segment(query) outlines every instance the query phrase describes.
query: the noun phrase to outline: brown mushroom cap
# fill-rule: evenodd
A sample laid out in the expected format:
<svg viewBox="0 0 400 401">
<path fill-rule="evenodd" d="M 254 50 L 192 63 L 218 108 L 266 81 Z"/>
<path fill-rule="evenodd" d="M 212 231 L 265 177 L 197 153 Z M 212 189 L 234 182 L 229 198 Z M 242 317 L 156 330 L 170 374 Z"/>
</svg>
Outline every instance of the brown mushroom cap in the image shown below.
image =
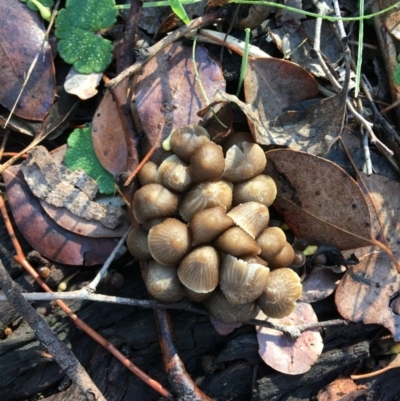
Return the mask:
<svg viewBox="0 0 400 401">
<path fill-rule="evenodd" d="M 178 276 L 184 286 L 195 292 L 202 293 L 207 293 L 213 291 L 218 284 L 219 276 L 219 254 L 212 246 L 204 246 L 196 249 L 189 253 L 181 262 L 178 269 Z"/>
<path fill-rule="evenodd" d="M 172 155 L 164 160 L 159 167 L 157 171 L 156 178 L 156 182 L 160 184 L 173 191 L 179 192 L 183 192 L 187 190 L 192 184 L 192 179 L 189 173 L 189 168 L 188 164 L 184 162 L 176 155 Z"/>
<path fill-rule="evenodd" d="M 227 216 L 225 206 L 217 206 L 215 207 L 200 211 L 195 214 L 190 221 L 189 228 L 192 234 L 192 245 L 195 246 L 207 243 L 215 239 L 219 235 L 234 224 L 233 220 Z"/>
<path fill-rule="evenodd" d="M 284 231 L 278 227 L 267 227 L 257 238 L 256 240 L 261 249 L 260 257 L 265 260 L 269 263 L 281 250 L 282 250 L 286 243 L 286 237 Z"/>
<path fill-rule="evenodd" d="M 176 219 L 172 218 L 167 218 L 166 220 L 150 229 L 148 237 L 148 244 L 151 255 L 158 263 L 168 266 L 177 266 L 183 258 L 187 255 L 191 248 L 191 239 L 189 230 L 187 225 Z"/>
<path fill-rule="evenodd" d="M 234 183 L 243 181 L 254 177 L 262 173 L 266 166 L 266 158 L 263 149 L 257 144 L 254 143 L 242 142 L 243 151 L 236 144 L 228 150 L 225 160 L 225 171 L 221 178 L 223 178 Z"/>
<path fill-rule="evenodd" d="M 151 161 L 147 161 L 139 171 L 137 175 L 141 186 L 144 186 L 151 183 L 155 183 L 156 181 L 155 180 L 158 167 L 157 164 Z"/>
<path fill-rule="evenodd" d="M 269 269 L 262 265 L 254 263 L 250 264 L 240 259 L 238 259 L 230 255 L 226 255 L 221 263 L 219 287 L 229 302 L 233 304 L 245 304 L 256 300 L 261 294 L 265 288 L 267 283 L 267 278 L 269 274 Z"/>
<path fill-rule="evenodd" d="M 198 184 L 188 191 L 186 195 L 180 204 L 179 211 L 183 219 L 188 223 L 196 213 L 202 210 L 218 206 L 223 206 L 227 209 L 230 208 L 232 200 L 232 184 L 223 180 L 216 180 L 218 181 Z"/>
<path fill-rule="evenodd" d="M 177 267 L 170 267 L 162 265 L 153 260 L 149 262 L 144 274 L 145 278 L 145 284 L 148 291 L 153 297 L 161 301 L 168 302 L 177 302 L 185 296 L 185 290 L 177 275 Z"/>
<path fill-rule="evenodd" d="M 268 208 L 264 205 L 260 203 L 256 202 L 247 202 L 237 206 L 230 210 L 227 214 L 235 223 L 245 231 L 252 237 L 255 238 L 267 227 L 269 220 L 269 212 Z"/>
<path fill-rule="evenodd" d="M 276 185 L 273 179 L 269 176 L 260 174 L 248 180 L 241 182 L 235 184 L 233 191 L 233 205 L 239 205 L 237 204 L 253 201 L 261 203 L 268 207 L 271 206 L 275 199 L 277 194 L 277 190 Z"/>
<path fill-rule="evenodd" d="M 150 251 L 148 247 L 148 233 L 143 230 L 144 229 L 138 228 L 133 228 L 129 234 L 127 238 L 127 247 L 130 253 L 138 260 L 150 260 L 151 256 Z"/>
<path fill-rule="evenodd" d="M 227 230 L 222 234 L 213 242 L 214 246 L 223 252 L 237 257 L 251 253 L 260 254 L 260 248 L 255 240 L 248 234 L 244 230 L 239 227 L 232 227 Z"/>
<path fill-rule="evenodd" d="M 214 317 L 222 322 L 227 324 L 232 323 L 240 323 L 255 318 L 258 312 L 258 308 L 256 303 L 254 302 L 238 305 L 231 304 L 225 297 L 221 291 L 217 290 L 209 298 L 204 301 L 205 306 Z"/>
<path fill-rule="evenodd" d="M 257 301 L 257 303 L 264 313 L 268 316 L 274 318 L 282 318 L 292 313 L 296 306 L 296 302 L 295 301 L 301 297 L 302 290 L 302 286 L 300 282 L 300 277 L 292 270 L 288 268 L 282 268 L 271 271 L 268 277 L 266 287 Z"/>
<path fill-rule="evenodd" d="M 198 125 L 188 125 L 181 128 L 175 129 L 171 136 L 170 141 L 171 148 L 173 152 L 185 162 L 189 163 L 191 158 L 196 150 L 205 143 L 209 141 L 209 136 L 206 130 L 202 127 Z"/>
<path fill-rule="evenodd" d="M 295 254 L 293 249 L 291 245 L 290 245 L 287 241 L 284 246 L 280 252 L 271 260 L 267 263 L 269 263 L 269 267 L 273 268 L 286 267 L 290 266 L 293 262 Z"/>
<path fill-rule="evenodd" d="M 240 148 L 241 148 L 242 142 L 255 143 L 255 141 L 251 133 L 243 131 L 239 131 L 229 135 L 226 141 L 223 145 L 224 152 L 226 153 L 232 146 L 236 145 Z"/>
<path fill-rule="evenodd" d="M 202 182 L 214 180 L 218 178 L 223 174 L 225 167 L 225 161 L 222 148 L 218 145 L 211 141 L 209 141 L 196 150 L 190 160 L 189 172 L 194 182 Z"/>
<path fill-rule="evenodd" d="M 132 203 L 132 211 L 137 222 L 142 223 L 153 218 L 169 216 L 176 214 L 178 207 L 178 196 L 160 184 L 153 183 L 145 186 L 136 191 Z"/>
</svg>

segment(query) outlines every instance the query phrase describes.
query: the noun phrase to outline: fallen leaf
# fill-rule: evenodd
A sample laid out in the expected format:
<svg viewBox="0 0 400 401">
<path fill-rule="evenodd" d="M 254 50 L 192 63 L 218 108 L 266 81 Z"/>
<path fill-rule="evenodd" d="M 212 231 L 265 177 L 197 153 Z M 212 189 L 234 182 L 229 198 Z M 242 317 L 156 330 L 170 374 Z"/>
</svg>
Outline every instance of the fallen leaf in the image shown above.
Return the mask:
<svg viewBox="0 0 400 401">
<path fill-rule="evenodd" d="M 18 165 L 9 168 L 3 172 L 3 176 L 6 186 L 9 202 L 16 224 L 23 235 L 33 248 L 39 252 L 44 256 L 56 262 L 71 265 L 80 265 L 89 266 L 104 263 L 117 244 L 117 239 L 111 238 L 93 238 L 81 236 L 68 231 L 57 225 L 42 209 L 39 201 L 31 192 L 25 181 Z"/>
<path fill-rule="evenodd" d="M 317 401 L 347 401 L 360 399 L 358 397 L 364 394 L 369 391 L 365 385 L 357 385 L 353 380 L 346 378 L 338 378 L 320 390 L 317 396 Z M 348 398 L 350 394 L 352 397 Z"/>
<path fill-rule="evenodd" d="M 305 153 L 286 149 L 280 149 L 267 152 L 267 161 L 266 173 L 274 179 L 278 189 L 278 194 L 274 205 L 283 216 L 285 221 L 289 226 L 297 238 L 305 239 L 310 243 L 316 245 L 328 245 L 335 246 L 340 250 L 351 249 L 371 245 L 372 238 L 370 230 L 371 224 L 369 210 L 363 194 L 357 183 L 342 169 L 333 163 L 322 158 Z"/>
<path fill-rule="evenodd" d="M 322 352 L 323 346 L 323 342 L 318 329 L 307 330 L 302 332 L 301 336 L 295 340 L 291 339 L 280 331 L 264 327 L 257 326 L 257 335 L 259 346 L 259 354 L 266 364 L 278 371 L 286 374 L 295 375 L 307 372 L 318 358 Z M 294 311 L 288 316 L 282 319 L 276 319 L 268 318 L 269 322 L 282 325 L 298 325 L 319 322 L 310 304 L 298 302 Z M 261 312 L 255 317 L 260 320 L 267 320 L 266 315 Z"/>
<path fill-rule="evenodd" d="M 101 73 L 81 74 L 75 71 L 75 70 L 72 66 L 66 78 L 64 83 L 64 87 L 66 92 L 77 96 L 82 100 L 86 100 L 94 96 L 98 93 L 98 90 L 96 89 L 100 82 L 103 74 Z"/>
<path fill-rule="evenodd" d="M 0 64 L 1 68 L 0 81 L 0 103 L 11 110 L 20 92 L 27 73 L 35 57 L 40 51 L 45 35 L 44 24 L 38 13 L 31 10 L 24 4 L 19 1 L 0 0 L 0 12 L 2 19 L 0 26 Z M 28 119 L 42 121 L 53 103 L 55 82 L 51 49 L 47 40 L 44 46 L 21 97 L 14 112 L 17 116 Z"/>
<path fill-rule="evenodd" d="M 300 300 L 304 302 L 312 303 L 326 298 L 334 292 L 340 280 L 341 276 L 333 272 L 329 267 L 321 266 L 317 266 L 312 269 L 310 274 L 305 281 L 302 282 L 302 295 Z"/>
<path fill-rule="evenodd" d="M 134 88 L 136 104 L 135 104 L 143 129 L 146 134 L 142 142 L 144 155 L 158 140 L 160 148 L 162 140 L 166 138 L 174 128 L 199 122 L 198 111 L 205 107 L 207 103 L 203 96 L 195 76 L 192 59 L 192 48 L 185 46 L 178 41 L 166 48 L 146 64 Z M 221 68 L 217 62 L 210 56 L 205 48 L 197 45 L 196 52 L 196 63 L 200 79 L 208 98 L 212 101 L 216 90 L 225 90 L 225 82 Z"/>
<path fill-rule="evenodd" d="M 92 141 L 94 150 L 99 161 L 106 170 L 113 175 L 120 173 L 126 170 L 127 166 L 128 151 L 124 131 L 119 116 L 116 105 L 114 101 L 111 92 L 107 91 L 101 101 L 94 115 L 92 129 Z"/>
<path fill-rule="evenodd" d="M 400 341 L 400 316 L 393 313 L 390 307 L 390 301 L 399 292 L 400 277 L 389 256 L 383 252 L 373 252 L 361 258 L 358 265 L 350 267 L 342 279 L 335 293 L 335 300 L 338 311 L 344 318 L 354 322 L 362 322 L 366 324 L 379 324 L 387 328 L 393 335 L 395 341 Z M 395 256 L 399 261 L 400 251 L 393 251 Z"/>
<path fill-rule="evenodd" d="M 311 74 L 299 65 L 292 62 L 274 58 L 257 58 L 249 60 L 244 81 L 244 90 L 246 102 L 257 108 L 260 118 L 265 121 L 272 120 L 282 114 L 283 110 L 289 106 L 316 97 L 318 93 L 318 84 Z"/>
<path fill-rule="evenodd" d="M 215 100 L 232 102 L 238 105 L 247 116 L 250 129 L 257 143 L 267 145 L 276 145 L 287 146 L 294 150 L 306 151 L 311 154 L 323 156 L 327 153 L 332 145 L 339 137 L 342 129 L 345 106 L 345 101 L 344 92 L 340 92 L 335 95 L 313 104 L 304 111 L 287 111 L 281 114 L 272 121 L 266 121 L 260 114 L 258 110 L 255 106 L 247 104 L 239 100 L 236 96 L 223 93 L 219 93 L 215 96 Z"/>
</svg>

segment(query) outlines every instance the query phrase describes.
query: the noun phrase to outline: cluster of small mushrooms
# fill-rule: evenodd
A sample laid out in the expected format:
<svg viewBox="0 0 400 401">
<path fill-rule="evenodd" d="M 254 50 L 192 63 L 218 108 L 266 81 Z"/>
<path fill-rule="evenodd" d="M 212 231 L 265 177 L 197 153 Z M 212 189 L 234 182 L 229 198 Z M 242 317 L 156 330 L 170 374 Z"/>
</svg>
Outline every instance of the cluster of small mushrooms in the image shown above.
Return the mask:
<svg viewBox="0 0 400 401">
<path fill-rule="evenodd" d="M 128 248 L 135 258 L 148 262 L 144 275 L 148 292 L 156 299 L 168 302 L 175 302 L 186 296 L 193 301 L 202 302 L 214 317 L 225 323 L 243 322 L 256 316 L 259 308 L 269 317 L 280 318 L 288 315 L 295 309 L 295 302 L 301 295 L 300 277 L 290 267 L 294 258 L 294 252 L 281 228 L 268 226 L 270 217 L 268 208 L 276 197 L 276 186 L 272 178 L 263 173 L 267 163 L 264 151 L 260 146 L 241 134 L 234 134 L 224 146 L 226 150 L 225 157 L 223 148 L 211 141 L 206 130 L 199 125 L 189 125 L 174 131 L 168 140 L 173 154 L 163 160 L 159 166 L 152 162 L 146 163 L 139 173 L 139 180 L 142 186 L 136 193 L 132 202 L 132 210 L 135 218 L 142 227 L 132 230 L 127 242 Z"/>
</svg>

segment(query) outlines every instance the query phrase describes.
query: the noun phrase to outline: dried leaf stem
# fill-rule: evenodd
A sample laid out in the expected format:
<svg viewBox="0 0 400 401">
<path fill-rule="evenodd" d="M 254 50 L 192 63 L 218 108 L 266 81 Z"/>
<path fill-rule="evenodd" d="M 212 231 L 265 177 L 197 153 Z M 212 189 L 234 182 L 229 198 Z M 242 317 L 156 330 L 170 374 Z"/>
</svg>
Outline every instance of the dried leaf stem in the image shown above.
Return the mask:
<svg viewBox="0 0 400 401">
<path fill-rule="evenodd" d="M 69 316 L 76 326 L 80 328 L 111 353 L 127 368 L 155 390 L 168 399 L 172 399 L 172 395 L 159 383 L 150 377 L 140 369 L 121 353 L 113 344 L 109 342 L 83 321 L 61 300 L 56 300 L 57 305 Z M 16 252 L 15 261 L 23 267 L 45 291 L 51 293 L 52 291 L 48 285 L 43 281 L 36 271 L 27 260 L 16 237 L 6 209 L 3 197 L 0 195 L 0 210 L 2 215 L 8 232 Z"/>
</svg>

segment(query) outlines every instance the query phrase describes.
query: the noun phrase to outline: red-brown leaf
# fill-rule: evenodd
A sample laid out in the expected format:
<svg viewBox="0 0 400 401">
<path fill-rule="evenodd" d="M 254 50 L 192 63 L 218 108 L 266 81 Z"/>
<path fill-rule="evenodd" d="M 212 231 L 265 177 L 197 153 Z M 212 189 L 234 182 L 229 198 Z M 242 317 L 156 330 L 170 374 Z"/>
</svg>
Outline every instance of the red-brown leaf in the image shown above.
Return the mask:
<svg viewBox="0 0 400 401">
<path fill-rule="evenodd" d="M 43 22 L 38 13 L 31 10 L 23 3 L 17 0 L 0 0 L 0 13 L 1 17 L 0 32 L 0 64 L 1 68 L 0 81 L 0 103 L 10 110 L 13 106 L 21 89 L 27 73 L 33 60 L 40 50 L 45 33 Z M 15 110 L 15 114 L 23 118 L 42 121 L 53 103 L 55 83 L 54 70 L 50 45 L 46 42 L 42 52 L 38 58 L 36 65 Z"/>
</svg>

